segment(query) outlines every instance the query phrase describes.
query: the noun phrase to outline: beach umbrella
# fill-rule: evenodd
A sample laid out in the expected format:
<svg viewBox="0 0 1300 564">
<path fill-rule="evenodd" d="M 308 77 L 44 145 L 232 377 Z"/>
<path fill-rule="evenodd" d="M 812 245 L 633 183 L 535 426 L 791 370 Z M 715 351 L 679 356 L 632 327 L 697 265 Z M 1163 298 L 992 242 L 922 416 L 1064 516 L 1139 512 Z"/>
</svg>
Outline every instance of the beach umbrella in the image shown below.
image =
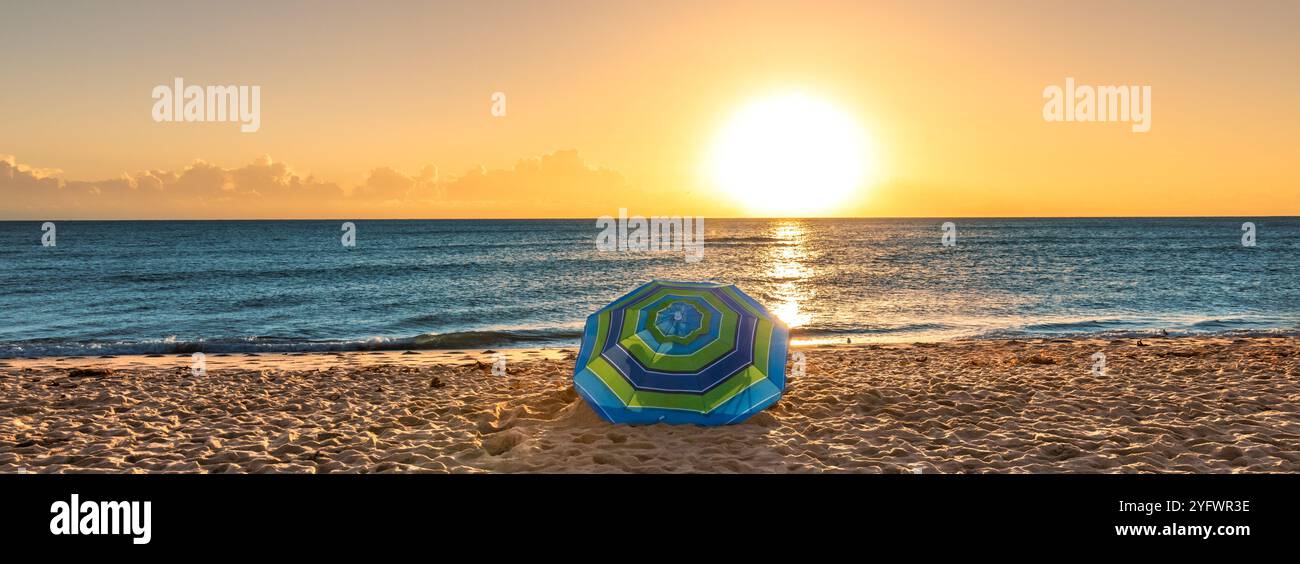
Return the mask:
<svg viewBox="0 0 1300 564">
<path fill-rule="evenodd" d="M 575 389 L 603 419 L 616 423 L 691 423 L 705 425 L 736 424 L 776 402 L 784 389 L 788 328 L 765 308 L 733 285 L 653 280 L 588 316 L 574 374 Z"/>
</svg>

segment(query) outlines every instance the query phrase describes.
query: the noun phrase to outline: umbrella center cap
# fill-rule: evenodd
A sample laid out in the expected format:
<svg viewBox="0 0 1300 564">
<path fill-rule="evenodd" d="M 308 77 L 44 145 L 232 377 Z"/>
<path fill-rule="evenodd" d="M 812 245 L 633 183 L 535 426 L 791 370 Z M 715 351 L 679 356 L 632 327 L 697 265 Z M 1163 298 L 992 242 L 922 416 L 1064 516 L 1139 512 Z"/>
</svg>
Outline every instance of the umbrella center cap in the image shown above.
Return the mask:
<svg viewBox="0 0 1300 564">
<path fill-rule="evenodd" d="M 670 304 L 659 312 L 654 321 L 656 327 L 665 337 L 686 338 L 694 336 L 700 329 L 703 323 L 703 313 L 693 304 L 683 301 L 678 301 Z"/>
</svg>

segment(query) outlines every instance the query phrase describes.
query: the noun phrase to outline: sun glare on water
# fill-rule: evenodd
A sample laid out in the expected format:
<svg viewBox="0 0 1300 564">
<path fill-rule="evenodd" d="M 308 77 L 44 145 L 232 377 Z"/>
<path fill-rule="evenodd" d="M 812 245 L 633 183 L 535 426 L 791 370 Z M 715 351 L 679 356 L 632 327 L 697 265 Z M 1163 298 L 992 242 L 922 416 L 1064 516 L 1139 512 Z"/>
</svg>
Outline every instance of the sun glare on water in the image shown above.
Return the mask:
<svg viewBox="0 0 1300 564">
<path fill-rule="evenodd" d="M 773 216 L 819 215 L 834 211 L 877 173 L 872 143 L 852 116 L 825 101 L 802 94 L 790 94 L 763 99 L 743 107 L 732 116 L 716 137 L 709 163 L 709 175 L 717 187 L 727 192 L 752 213 Z"/>
</svg>

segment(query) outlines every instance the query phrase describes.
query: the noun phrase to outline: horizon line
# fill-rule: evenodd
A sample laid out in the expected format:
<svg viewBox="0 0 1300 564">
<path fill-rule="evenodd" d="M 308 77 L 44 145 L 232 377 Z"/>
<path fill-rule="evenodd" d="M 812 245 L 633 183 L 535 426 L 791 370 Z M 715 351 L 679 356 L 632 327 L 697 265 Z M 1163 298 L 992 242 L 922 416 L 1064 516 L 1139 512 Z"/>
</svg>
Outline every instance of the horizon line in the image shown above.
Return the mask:
<svg viewBox="0 0 1300 564">
<path fill-rule="evenodd" d="M 702 216 L 707 220 L 742 220 L 771 221 L 775 220 L 798 221 L 862 219 L 873 220 L 941 220 L 964 219 L 995 220 L 1036 219 L 1227 219 L 1250 218 L 1287 219 L 1300 218 L 1300 215 L 1235 214 L 1231 215 L 1084 215 L 1077 216 L 1063 215 L 1023 216 L 965 216 L 959 215 L 937 216 L 808 216 L 804 217 L 782 216 L 755 217 L 751 216 Z M 51 222 L 55 221 L 72 222 L 158 222 L 203 221 L 207 222 L 266 221 L 563 221 L 596 220 L 603 216 L 583 217 L 421 217 L 397 218 L 332 217 L 291 218 L 287 217 L 253 218 L 91 218 L 69 219 L 50 218 L 30 219 L 0 219 L 0 223 Z M 634 216 L 627 217 L 699 217 L 686 215 L 648 215 Z"/>
</svg>

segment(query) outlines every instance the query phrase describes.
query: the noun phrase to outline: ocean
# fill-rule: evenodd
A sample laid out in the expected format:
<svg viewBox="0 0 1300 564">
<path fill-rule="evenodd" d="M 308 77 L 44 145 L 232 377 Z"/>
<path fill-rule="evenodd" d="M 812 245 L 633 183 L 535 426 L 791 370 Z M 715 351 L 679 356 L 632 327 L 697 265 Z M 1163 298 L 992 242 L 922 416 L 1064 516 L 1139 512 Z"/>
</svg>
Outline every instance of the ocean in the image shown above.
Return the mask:
<svg viewBox="0 0 1300 564">
<path fill-rule="evenodd" d="M 903 342 L 963 339 L 1230 334 L 1300 334 L 1300 218 L 955 219 L 956 245 L 941 245 L 943 219 L 706 220 L 703 260 L 691 263 L 682 252 L 598 252 L 596 220 L 431 220 L 355 221 L 355 247 L 343 246 L 341 221 L 57 221 L 53 246 L 42 246 L 42 222 L 0 222 L 0 357 L 212 352 L 317 351 L 577 346 L 586 315 L 651 278 L 733 282 L 789 322 L 797 342 Z M 1242 223 L 1255 223 L 1256 246 L 1242 246 Z"/>
</svg>

